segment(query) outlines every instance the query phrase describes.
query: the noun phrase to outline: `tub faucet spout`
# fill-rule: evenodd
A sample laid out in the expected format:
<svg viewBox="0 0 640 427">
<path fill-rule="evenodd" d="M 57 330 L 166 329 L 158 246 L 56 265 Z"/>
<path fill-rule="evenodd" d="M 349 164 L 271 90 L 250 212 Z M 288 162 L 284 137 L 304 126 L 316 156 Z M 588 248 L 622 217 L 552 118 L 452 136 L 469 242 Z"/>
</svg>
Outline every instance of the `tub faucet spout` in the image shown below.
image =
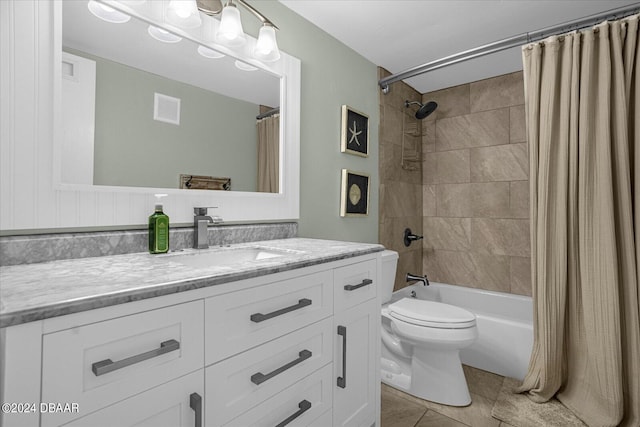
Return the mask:
<svg viewBox="0 0 640 427">
<path fill-rule="evenodd" d="M 424 286 L 428 286 L 431 284 L 430 283 L 426 275 L 422 276 L 416 275 L 410 273 L 406 273 L 406 280 L 407 282 L 416 281 L 420 281 Z"/>
</svg>

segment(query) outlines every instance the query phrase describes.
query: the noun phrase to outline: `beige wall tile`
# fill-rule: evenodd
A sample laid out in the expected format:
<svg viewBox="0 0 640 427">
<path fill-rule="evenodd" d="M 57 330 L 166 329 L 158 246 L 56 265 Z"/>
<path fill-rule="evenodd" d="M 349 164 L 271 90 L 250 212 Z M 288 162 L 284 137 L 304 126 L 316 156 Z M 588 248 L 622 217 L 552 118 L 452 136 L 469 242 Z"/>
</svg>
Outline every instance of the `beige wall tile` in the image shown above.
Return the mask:
<svg viewBox="0 0 640 427">
<path fill-rule="evenodd" d="M 422 139 L 423 149 L 423 153 L 434 152 L 435 150 L 435 122 L 429 122 L 423 121 L 422 126 L 422 131 L 423 135 Z"/>
<path fill-rule="evenodd" d="M 527 218 L 522 220 L 508 220 L 510 229 L 511 241 L 508 255 L 528 257 L 530 256 L 530 222 Z"/>
<path fill-rule="evenodd" d="M 402 217 L 412 216 L 418 213 L 422 210 L 422 186 L 395 181 L 390 181 L 384 185 L 382 193 L 385 212 L 385 218 Z"/>
<path fill-rule="evenodd" d="M 523 76 L 522 72 L 517 72 L 470 83 L 470 104 L 471 112 L 483 111 L 524 104 L 524 91 Z"/>
<path fill-rule="evenodd" d="M 453 218 L 423 217 L 423 235 L 424 233 L 423 247 L 431 249 L 441 249 L 459 251 L 469 251 L 471 248 L 471 219 L 467 218 Z"/>
<path fill-rule="evenodd" d="M 437 172 L 436 153 L 425 153 L 422 160 L 422 174 L 423 184 L 432 184 L 436 183 Z"/>
<path fill-rule="evenodd" d="M 400 150 L 398 146 L 387 140 L 379 144 L 379 170 L 381 182 L 394 181 L 400 180 L 400 160 L 399 156 Z"/>
<path fill-rule="evenodd" d="M 478 218 L 506 218 L 510 217 L 509 198 L 510 187 L 508 182 L 490 182 L 486 183 L 470 183 L 470 194 L 471 216 Z"/>
<path fill-rule="evenodd" d="M 461 150 L 456 150 L 440 152 L 435 153 L 436 173 L 434 181 L 437 183 L 465 183 L 470 182 L 470 154 L 468 149 L 463 149 Z"/>
<path fill-rule="evenodd" d="M 511 239 L 511 228 L 509 225 L 509 220 L 500 219 L 478 218 L 473 218 L 471 221 L 471 245 L 473 252 L 483 254 L 508 255 L 510 251 Z"/>
<path fill-rule="evenodd" d="M 529 209 L 530 205 L 529 190 L 529 181 L 515 181 L 510 183 L 510 198 L 509 202 L 510 212 L 510 216 L 514 218 L 529 218 L 530 214 Z"/>
<path fill-rule="evenodd" d="M 510 256 L 491 255 L 476 253 L 471 253 L 474 271 L 474 275 L 473 286 L 483 289 L 504 292 L 510 292 Z"/>
<path fill-rule="evenodd" d="M 434 281 L 450 284 L 472 286 L 475 281 L 475 267 L 473 258 L 470 252 L 466 252 L 441 250 L 427 251 L 423 252 L 426 259 L 426 267 L 424 272 L 432 281 L 432 275 Z"/>
<path fill-rule="evenodd" d="M 401 144 L 402 128 L 402 121 L 403 115 L 400 109 L 390 107 L 385 103 L 385 108 L 384 121 L 382 127 L 381 138 L 379 139 L 390 141 L 395 144 L 399 145 Z"/>
<path fill-rule="evenodd" d="M 528 157 L 527 148 L 525 143 L 519 144 L 510 144 L 490 147 L 474 148 L 470 150 L 471 182 L 477 182 L 506 181 L 528 180 Z"/>
<path fill-rule="evenodd" d="M 513 143 L 525 142 L 527 140 L 526 133 L 525 108 L 523 104 L 518 106 L 512 107 L 510 109 L 510 142 Z"/>
<path fill-rule="evenodd" d="M 437 216 L 444 217 L 471 217 L 470 184 L 441 184 L 436 186 L 436 198 Z"/>
<path fill-rule="evenodd" d="M 422 98 L 422 102 L 426 102 L 433 101 L 437 103 L 439 107 L 424 121 L 433 121 L 445 118 L 464 115 L 470 113 L 470 84 L 465 84 L 424 94 Z"/>
<path fill-rule="evenodd" d="M 423 216 L 428 217 L 436 216 L 437 209 L 436 208 L 437 204 L 436 199 L 436 185 L 423 185 Z"/>
<path fill-rule="evenodd" d="M 509 144 L 509 108 L 504 109 L 489 111 L 443 119 L 436 122 L 436 151 L 442 151 L 473 147 L 491 146 L 505 144 Z"/>
<path fill-rule="evenodd" d="M 532 295 L 531 278 L 531 259 L 528 257 L 510 257 L 510 264 L 511 286 L 510 292 L 516 294 L 530 296 Z"/>
</svg>

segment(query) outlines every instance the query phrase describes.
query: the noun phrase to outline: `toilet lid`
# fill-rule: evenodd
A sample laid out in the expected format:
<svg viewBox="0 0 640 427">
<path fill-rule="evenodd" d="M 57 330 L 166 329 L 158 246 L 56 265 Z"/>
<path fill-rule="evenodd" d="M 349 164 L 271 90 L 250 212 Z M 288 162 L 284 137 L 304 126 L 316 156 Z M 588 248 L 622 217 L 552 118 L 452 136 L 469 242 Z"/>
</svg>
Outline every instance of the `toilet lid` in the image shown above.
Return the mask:
<svg viewBox="0 0 640 427">
<path fill-rule="evenodd" d="M 416 325 L 437 328 L 455 329 L 468 328 L 475 325 L 476 319 L 474 314 L 462 308 L 444 303 L 437 302 L 412 298 L 404 298 L 388 306 L 390 315 L 395 318 Z"/>
</svg>

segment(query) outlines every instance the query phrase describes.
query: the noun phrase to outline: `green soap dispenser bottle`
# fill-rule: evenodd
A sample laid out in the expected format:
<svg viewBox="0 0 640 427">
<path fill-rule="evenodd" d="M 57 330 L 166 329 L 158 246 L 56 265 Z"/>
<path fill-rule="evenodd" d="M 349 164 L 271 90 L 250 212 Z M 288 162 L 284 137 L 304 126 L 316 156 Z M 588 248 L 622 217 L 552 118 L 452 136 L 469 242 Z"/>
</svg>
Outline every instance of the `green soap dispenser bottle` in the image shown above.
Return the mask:
<svg viewBox="0 0 640 427">
<path fill-rule="evenodd" d="M 162 197 L 166 196 L 166 194 L 157 194 L 155 195 L 158 200 L 155 206 L 155 211 L 149 218 L 149 251 L 151 254 L 166 253 L 169 249 L 169 218 L 165 213 L 164 215 L 162 204 L 159 203 Z"/>
</svg>

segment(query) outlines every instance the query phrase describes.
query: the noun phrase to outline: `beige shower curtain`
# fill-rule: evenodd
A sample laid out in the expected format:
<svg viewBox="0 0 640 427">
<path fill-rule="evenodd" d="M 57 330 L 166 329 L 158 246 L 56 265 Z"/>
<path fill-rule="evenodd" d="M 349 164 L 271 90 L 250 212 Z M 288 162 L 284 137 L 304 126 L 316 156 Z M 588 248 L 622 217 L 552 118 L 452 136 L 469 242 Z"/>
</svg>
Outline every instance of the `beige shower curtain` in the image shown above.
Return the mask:
<svg viewBox="0 0 640 427">
<path fill-rule="evenodd" d="M 257 121 L 258 145 L 258 179 L 257 192 L 266 192 L 279 193 L 279 187 L 279 113 Z"/>
<path fill-rule="evenodd" d="M 549 39 L 523 48 L 527 126 L 530 160 L 532 279 L 534 303 L 534 347 L 527 375 L 520 390 L 528 392 L 533 400 L 543 402 L 555 396 L 590 426 L 640 426 L 640 324 L 639 320 L 640 206 L 640 73 L 638 46 L 638 19 L 637 15 L 624 20 L 602 23 L 592 29 Z"/>
</svg>

